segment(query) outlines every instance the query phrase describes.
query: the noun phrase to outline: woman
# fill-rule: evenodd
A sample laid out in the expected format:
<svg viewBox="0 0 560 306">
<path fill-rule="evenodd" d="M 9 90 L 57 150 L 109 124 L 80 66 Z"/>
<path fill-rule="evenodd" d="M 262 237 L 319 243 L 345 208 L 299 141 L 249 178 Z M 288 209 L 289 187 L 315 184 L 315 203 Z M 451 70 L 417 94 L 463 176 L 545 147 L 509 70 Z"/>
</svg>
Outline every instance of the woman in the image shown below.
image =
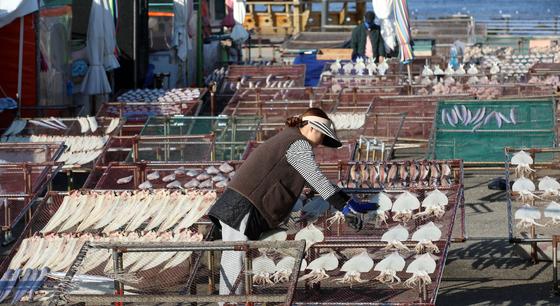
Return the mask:
<svg viewBox="0 0 560 306">
<path fill-rule="evenodd" d="M 210 210 L 209 215 L 213 222 L 222 229 L 222 241 L 236 241 L 257 240 L 262 233 L 278 227 L 289 215 L 306 182 L 334 207 L 341 211 L 348 202 L 354 208 L 361 207 L 361 203 L 354 201 L 330 182 L 321 172 L 315 160 L 312 148 L 320 144 L 334 148 L 342 146 L 335 134 L 332 123 L 324 112 L 318 108 L 310 108 L 300 117 L 292 117 L 287 120 L 285 129 L 259 146 L 241 166 L 223 194 Z M 220 294 L 229 294 L 231 286 L 242 267 L 243 252 L 227 251 L 222 254 L 222 266 L 220 286 Z M 359 221 L 348 209 L 344 209 L 350 223 L 356 228 Z"/>
</svg>

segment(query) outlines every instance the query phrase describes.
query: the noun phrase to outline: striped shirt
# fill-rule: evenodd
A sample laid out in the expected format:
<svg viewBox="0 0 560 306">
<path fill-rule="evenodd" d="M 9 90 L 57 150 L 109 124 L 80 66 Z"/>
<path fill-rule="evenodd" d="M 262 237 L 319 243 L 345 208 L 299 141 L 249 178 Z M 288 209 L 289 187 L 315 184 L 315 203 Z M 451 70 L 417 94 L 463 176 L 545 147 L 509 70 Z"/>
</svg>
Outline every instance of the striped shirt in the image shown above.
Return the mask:
<svg viewBox="0 0 560 306">
<path fill-rule="evenodd" d="M 286 153 L 287 162 L 295 168 L 303 177 L 312 188 L 325 200 L 335 194 L 338 190 L 321 172 L 317 163 L 315 160 L 315 156 L 312 147 L 309 142 L 302 140 L 298 140 L 291 144 Z"/>
</svg>

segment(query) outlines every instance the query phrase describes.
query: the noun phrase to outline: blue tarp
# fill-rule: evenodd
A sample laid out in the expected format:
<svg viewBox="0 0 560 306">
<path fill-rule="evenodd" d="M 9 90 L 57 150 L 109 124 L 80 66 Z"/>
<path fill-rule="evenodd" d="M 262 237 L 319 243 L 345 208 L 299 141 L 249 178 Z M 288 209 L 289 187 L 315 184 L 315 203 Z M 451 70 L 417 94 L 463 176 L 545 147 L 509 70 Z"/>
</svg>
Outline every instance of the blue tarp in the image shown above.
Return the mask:
<svg viewBox="0 0 560 306">
<path fill-rule="evenodd" d="M 7 97 L 5 98 L 0 98 L 0 112 L 2 112 L 4 110 L 8 110 L 15 109 L 18 107 L 17 103 L 14 99 Z"/>
<path fill-rule="evenodd" d="M 321 74 L 323 70 L 325 64 L 333 62 L 334 61 L 318 60 L 317 61 L 316 54 L 305 54 L 303 53 L 299 55 L 294 59 L 294 64 L 302 64 L 306 65 L 305 86 L 317 86 Z"/>
</svg>

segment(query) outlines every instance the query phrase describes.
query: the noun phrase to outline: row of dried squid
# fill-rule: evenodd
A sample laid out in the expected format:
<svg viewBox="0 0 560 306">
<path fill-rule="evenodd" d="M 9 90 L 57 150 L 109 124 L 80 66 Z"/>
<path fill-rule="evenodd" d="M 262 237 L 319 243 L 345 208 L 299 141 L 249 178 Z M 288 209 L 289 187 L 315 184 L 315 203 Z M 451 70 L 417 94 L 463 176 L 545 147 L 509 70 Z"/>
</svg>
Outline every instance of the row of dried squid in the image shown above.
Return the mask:
<svg viewBox="0 0 560 306">
<path fill-rule="evenodd" d="M 452 184 L 453 171 L 449 162 L 430 161 L 425 160 L 423 161 L 385 162 L 372 163 L 366 162 L 353 164 L 350 168 L 349 175 L 347 182 L 339 181 L 338 186 L 342 188 L 392 188 L 424 186 L 438 186 L 447 187 Z"/>
</svg>

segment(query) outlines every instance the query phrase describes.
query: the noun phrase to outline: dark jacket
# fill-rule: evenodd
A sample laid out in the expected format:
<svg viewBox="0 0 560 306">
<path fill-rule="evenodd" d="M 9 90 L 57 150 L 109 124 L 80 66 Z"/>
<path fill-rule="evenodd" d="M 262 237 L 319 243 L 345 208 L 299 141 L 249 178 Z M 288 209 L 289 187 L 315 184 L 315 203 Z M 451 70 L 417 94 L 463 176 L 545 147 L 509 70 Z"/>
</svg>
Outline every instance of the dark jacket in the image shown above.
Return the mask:
<svg viewBox="0 0 560 306">
<path fill-rule="evenodd" d="M 366 35 L 369 34 L 372 45 L 373 53 L 374 54 L 373 58 L 377 58 L 379 56 L 386 56 L 386 53 L 383 39 L 381 33 L 380 27 L 377 25 L 373 25 L 372 29 L 368 30 L 362 23 L 354 28 L 352 32 L 351 45 L 353 52 L 352 56 L 354 60 L 358 56 L 365 57 Z"/>
<path fill-rule="evenodd" d="M 227 187 L 236 191 L 248 199 L 255 207 L 271 228 L 277 227 L 289 214 L 293 205 L 302 191 L 306 181 L 297 170 L 288 163 L 286 153 L 290 145 L 298 140 L 307 140 L 297 128 L 285 128 L 285 129 L 258 147 L 236 172 L 237 173 Z"/>
</svg>

